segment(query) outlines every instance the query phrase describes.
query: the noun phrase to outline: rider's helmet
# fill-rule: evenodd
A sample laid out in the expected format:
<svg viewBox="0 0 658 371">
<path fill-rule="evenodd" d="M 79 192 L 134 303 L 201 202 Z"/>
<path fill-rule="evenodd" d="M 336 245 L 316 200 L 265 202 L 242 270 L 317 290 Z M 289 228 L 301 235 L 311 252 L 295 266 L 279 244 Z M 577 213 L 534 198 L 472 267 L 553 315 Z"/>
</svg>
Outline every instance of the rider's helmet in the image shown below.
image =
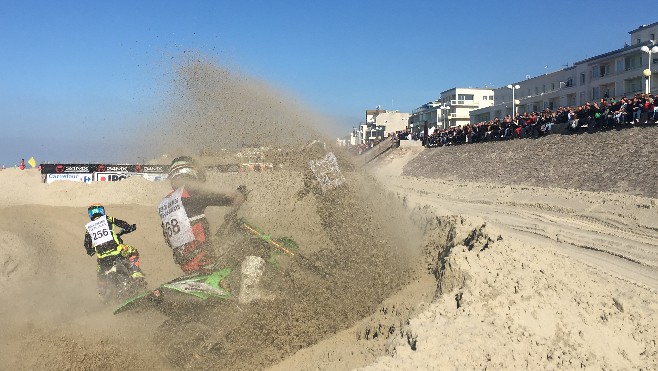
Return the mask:
<svg viewBox="0 0 658 371">
<path fill-rule="evenodd" d="M 94 220 L 98 218 L 106 215 L 104 207 L 99 203 L 91 204 L 88 208 L 88 214 L 91 220 Z"/>
<path fill-rule="evenodd" d="M 181 156 L 174 159 L 171 164 L 168 177 L 170 181 L 174 180 L 176 178 L 189 178 L 202 181 L 205 180 L 203 174 L 197 167 L 195 161 L 191 157 L 187 156 Z"/>
</svg>

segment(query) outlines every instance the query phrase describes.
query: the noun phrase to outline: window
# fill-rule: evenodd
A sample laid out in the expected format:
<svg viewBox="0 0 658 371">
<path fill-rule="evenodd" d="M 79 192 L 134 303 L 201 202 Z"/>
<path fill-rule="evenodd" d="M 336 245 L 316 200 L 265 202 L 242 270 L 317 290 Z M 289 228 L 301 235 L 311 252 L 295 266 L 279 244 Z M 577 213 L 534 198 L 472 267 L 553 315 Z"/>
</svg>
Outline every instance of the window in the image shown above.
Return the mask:
<svg viewBox="0 0 658 371">
<path fill-rule="evenodd" d="M 606 65 L 600 65 L 599 68 L 599 76 L 602 77 L 606 76 L 608 73 L 608 66 Z"/>
<path fill-rule="evenodd" d="M 539 89 L 536 85 L 535 90 L 535 95 L 538 95 L 539 93 Z"/>
<path fill-rule="evenodd" d="M 653 34 L 650 34 L 650 40 L 654 40 L 655 42 L 655 34 L 651 33 Z"/>
<path fill-rule="evenodd" d="M 555 89 L 555 83 L 552 83 L 551 86 L 551 90 L 554 91 Z"/>
<path fill-rule="evenodd" d="M 594 100 L 598 100 L 600 97 L 600 91 L 599 87 L 593 87 L 592 90 L 592 99 Z"/>
<path fill-rule="evenodd" d="M 624 81 L 624 88 L 625 94 L 638 92 L 642 90 L 642 78 L 640 77 L 639 77 L 627 80 Z"/>
<path fill-rule="evenodd" d="M 640 44 L 641 43 L 641 39 L 639 38 L 637 38 L 636 41 L 637 44 Z"/>
<path fill-rule="evenodd" d="M 625 64 L 623 59 L 620 59 L 616 61 L 616 72 L 619 73 L 626 71 L 624 66 Z"/>
<path fill-rule="evenodd" d="M 629 56 L 624 59 L 625 69 L 626 71 L 635 69 L 643 67 L 642 66 L 642 55 L 640 54 L 636 54 L 638 55 Z"/>
<path fill-rule="evenodd" d="M 474 100 L 474 95 L 472 94 L 459 94 L 458 96 L 458 100 L 470 100 L 470 101 Z"/>
<path fill-rule="evenodd" d="M 585 73 L 581 73 L 580 76 L 580 85 L 584 85 L 585 83 L 586 78 Z"/>
<path fill-rule="evenodd" d="M 494 95 L 490 95 L 489 98 L 489 100 L 494 100 Z"/>
<path fill-rule="evenodd" d="M 544 83 L 542 86 L 542 92 L 545 93 L 546 93 L 546 86 Z"/>
<path fill-rule="evenodd" d="M 572 106 L 576 105 L 576 94 L 574 93 L 567 95 L 567 106 Z"/>
<path fill-rule="evenodd" d="M 487 100 L 489 98 L 487 96 L 483 96 L 483 100 Z"/>
</svg>

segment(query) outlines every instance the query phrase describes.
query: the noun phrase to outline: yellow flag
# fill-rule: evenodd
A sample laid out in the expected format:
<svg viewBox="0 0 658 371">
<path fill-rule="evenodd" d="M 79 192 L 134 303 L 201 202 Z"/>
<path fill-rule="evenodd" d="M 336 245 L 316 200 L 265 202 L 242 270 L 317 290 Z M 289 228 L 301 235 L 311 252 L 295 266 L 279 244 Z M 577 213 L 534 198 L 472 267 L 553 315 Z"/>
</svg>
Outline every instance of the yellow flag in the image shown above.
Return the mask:
<svg viewBox="0 0 658 371">
<path fill-rule="evenodd" d="M 36 166 L 36 162 L 34 158 L 35 157 L 30 157 L 29 161 L 28 159 L 28 164 L 31 165 L 32 168 L 35 168 Z"/>
</svg>

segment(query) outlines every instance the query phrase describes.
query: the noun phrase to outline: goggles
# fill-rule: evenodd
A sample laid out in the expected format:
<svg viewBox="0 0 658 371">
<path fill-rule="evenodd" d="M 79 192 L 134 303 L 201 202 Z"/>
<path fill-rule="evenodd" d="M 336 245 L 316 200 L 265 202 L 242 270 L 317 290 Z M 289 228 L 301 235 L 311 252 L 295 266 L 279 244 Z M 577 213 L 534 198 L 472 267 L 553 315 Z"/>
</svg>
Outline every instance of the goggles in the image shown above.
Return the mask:
<svg viewBox="0 0 658 371">
<path fill-rule="evenodd" d="M 172 179 L 178 176 L 179 176 L 183 175 L 192 177 L 196 179 L 200 178 L 199 177 L 197 172 L 194 168 L 187 166 L 181 166 L 179 167 L 172 167 L 169 174 L 169 178 Z"/>
<path fill-rule="evenodd" d="M 88 208 L 88 213 L 90 218 L 93 219 L 95 215 L 105 216 L 105 211 L 103 206 L 97 205 L 93 205 Z"/>
</svg>

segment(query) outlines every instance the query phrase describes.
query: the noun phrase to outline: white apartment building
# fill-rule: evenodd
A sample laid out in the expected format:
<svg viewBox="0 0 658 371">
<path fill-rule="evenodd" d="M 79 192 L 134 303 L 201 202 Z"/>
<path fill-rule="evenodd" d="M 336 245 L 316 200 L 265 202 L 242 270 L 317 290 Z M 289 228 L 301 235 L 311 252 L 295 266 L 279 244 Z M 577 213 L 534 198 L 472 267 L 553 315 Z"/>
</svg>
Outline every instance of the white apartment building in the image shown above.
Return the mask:
<svg viewBox="0 0 658 371">
<path fill-rule="evenodd" d="M 396 110 L 382 110 L 379 109 L 375 110 L 366 110 L 366 123 L 384 127 L 387 133 L 406 130 L 410 115 L 409 113 L 403 113 Z"/>
<path fill-rule="evenodd" d="M 376 110 L 366 110 L 366 118 L 365 123 L 360 123 L 358 129 L 354 128 L 350 136 L 350 145 L 369 144 L 370 142 L 382 140 L 387 137 L 389 133 L 400 131 L 404 131 L 408 125 L 410 114 L 399 112 L 399 111 L 375 109 Z"/>
<path fill-rule="evenodd" d="M 470 113 L 472 110 L 484 107 L 488 107 L 494 104 L 494 90 L 486 88 L 455 88 L 444 91 L 436 101 L 429 102 L 414 110 L 411 115 L 409 125 L 413 132 L 423 129 L 426 121 L 430 132 L 435 128 L 444 128 L 463 125 L 470 123 Z"/>
<path fill-rule="evenodd" d="M 515 88 L 501 87 L 494 90 L 495 99 L 493 106 L 472 110 L 470 122 L 476 123 L 511 115 L 513 106 L 517 113 L 539 111 L 546 108 L 555 109 L 561 106 L 570 106 L 579 105 L 606 97 L 617 98 L 645 92 L 647 80 L 643 73 L 651 63 L 652 69 L 649 79 L 652 94 L 658 93 L 658 74 L 654 66 L 658 61 L 658 54 L 651 54 L 651 61 L 649 59 L 650 54 L 642 50 L 643 45 L 651 48 L 658 43 L 658 22 L 648 25 L 644 25 L 630 32 L 630 43 L 621 48 L 580 61 L 564 69 L 508 85 Z"/>
</svg>

